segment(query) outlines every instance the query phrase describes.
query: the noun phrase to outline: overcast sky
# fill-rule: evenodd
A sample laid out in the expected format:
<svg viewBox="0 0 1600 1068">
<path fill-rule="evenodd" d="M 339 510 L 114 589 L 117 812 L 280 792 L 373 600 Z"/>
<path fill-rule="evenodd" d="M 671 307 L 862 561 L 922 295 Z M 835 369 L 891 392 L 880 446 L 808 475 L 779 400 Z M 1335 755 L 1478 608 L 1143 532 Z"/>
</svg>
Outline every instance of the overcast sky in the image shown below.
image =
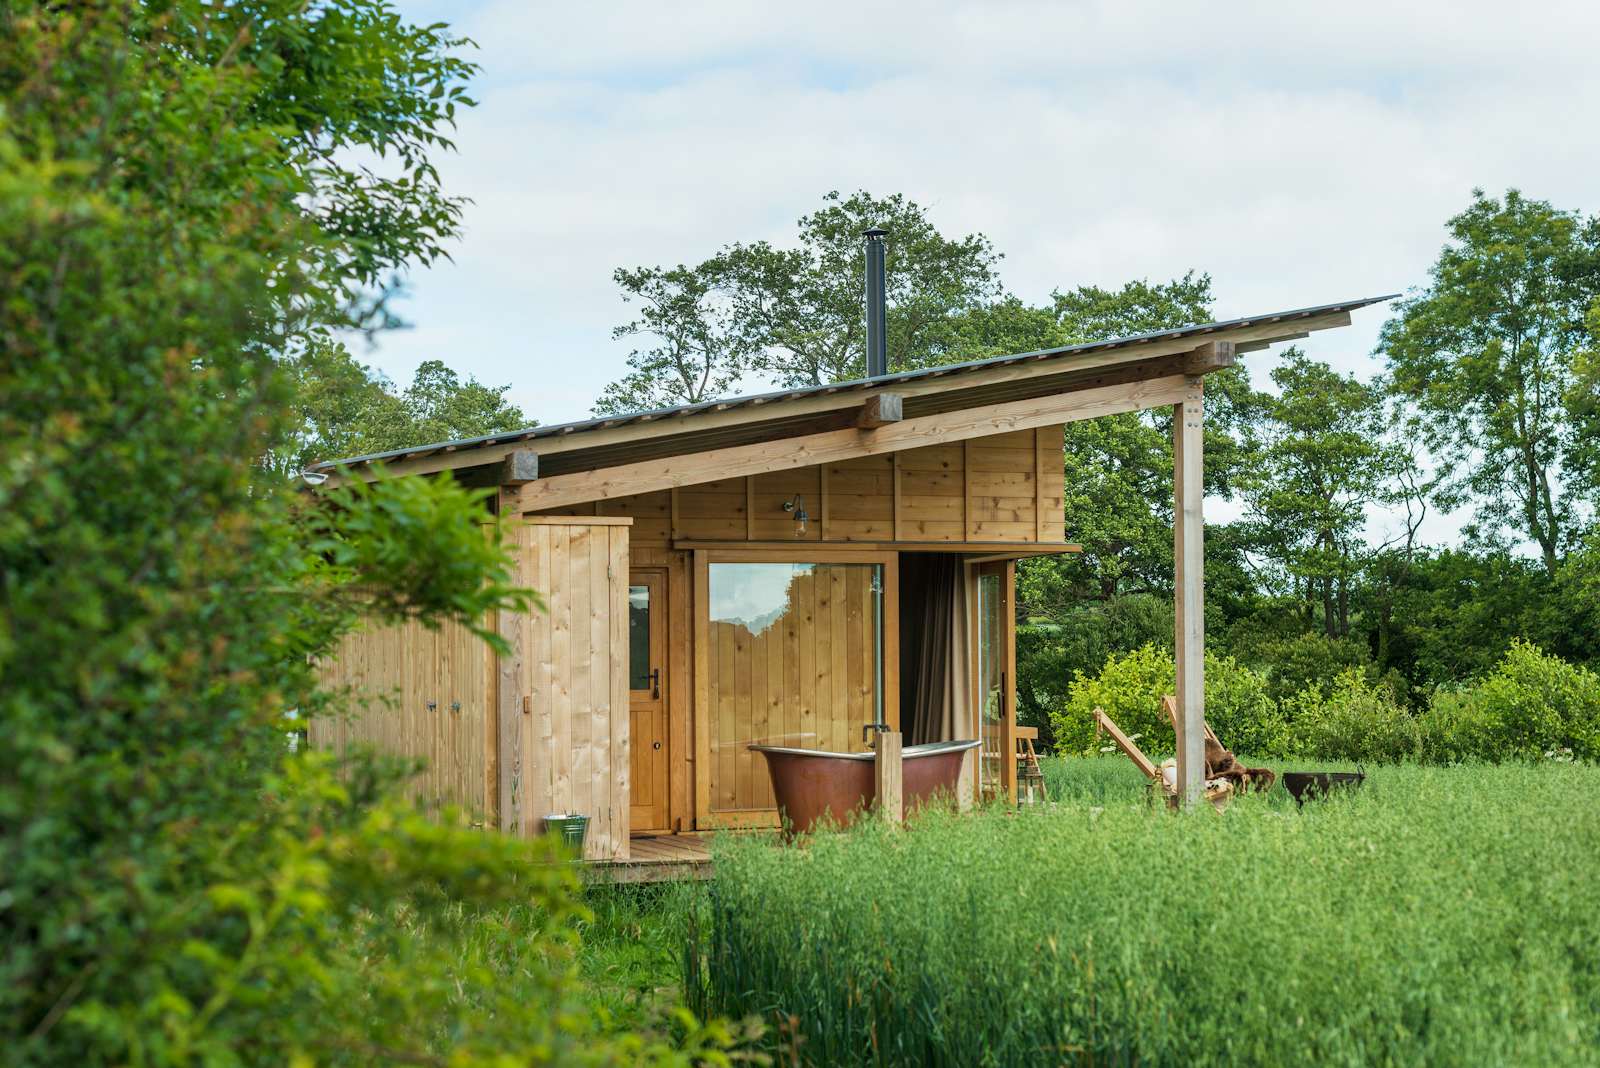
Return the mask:
<svg viewBox="0 0 1600 1068">
<path fill-rule="evenodd" d="M 472 198 L 453 262 L 414 275 L 401 312 L 414 327 L 388 336 L 363 357 L 401 383 L 429 357 L 510 390 L 525 412 L 546 423 L 585 417 L 605 383 L 621 375 L 628 348 L 609 334 L 628 314 L 609 276 L 618 265 L 695 263 L 731 240 L 792 241 L 795 220 L 831 189 L 903 193 L 924 205 L 946 235 L 983 231 L 1004 255 L 1000 273 L 1012 293 L 1040 302 L 1054 289 L 1209 271 L 1224 319 L 1417 287 L 1443 241 L 1443 221 L 1466 205 L 1474 185 L 1498 192 L 1510 185 L 1566 208 L 1599 209 L 1600 3 L 1155 3 L 650 3 L 400 2 L 411 18 L 448 21 L 479 43 L 478 106 L 461 120 L 458 153 L 439 162 L 447 190 Z M 1315 335 L 1305 345 L 1314 356 L 1367 376 L 1379 367 L 1370 354 L 1385 309 L 1357 312 L 1354 328 Z M 1272 356 L 1255 354 L 1250 368 L 1263 381 Z"/>
</svg>

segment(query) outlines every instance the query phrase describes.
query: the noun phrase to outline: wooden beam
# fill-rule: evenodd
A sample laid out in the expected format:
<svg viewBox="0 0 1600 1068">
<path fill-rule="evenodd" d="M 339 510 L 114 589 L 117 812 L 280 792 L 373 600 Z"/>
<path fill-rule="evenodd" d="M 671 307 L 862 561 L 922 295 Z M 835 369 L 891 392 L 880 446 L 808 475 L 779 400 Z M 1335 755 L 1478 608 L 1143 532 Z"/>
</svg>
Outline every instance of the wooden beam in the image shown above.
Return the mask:
<svg viewBox="0 0 1600 1068">
<path fill-rule="evenodd" d="M 1093 712 L 1097 726 L 1108 733 L 1116 744 L 1150 780 L 1159 780 L 1160 772 L 1154 763 L 1143 753 L 1132 739 L 1101 709 L 1097 707 Z"/>
<path fill-rule="evenodd" d="M 1081 545 L 1070 543 L 923 541 L 858 541 L 854 540 L 814 541 L 767 541 L 674 539 L 671 544 L 672 550 L 756 550 L 794 553 L 799 548 L 809 553 L 815 550 L 855 551 L 862 550 L 885 551 L 915 551 L 989 554 L 988 559 L 1011 559 L 1020 556 L 1081 552 Z M 530 516 L 529 520 L 544 519 Z"/>
<path fill-rule="evenodd" d="M 530 449 L 518 449 L 508 454 L 501 462 L 499 481 L 501 485 L 521 485 L 536 480 L 539 476 L 539 453 Z"/>
<path fill-rule="evenodd" d="M 1274 344 L 1305 339 L 1311 335 L 1307 332 L 1300 332 L 1281 337 L 1241 343 L 1235 345 L 1236 356 L 1256 351 L 1264 350 Z"/>
<path fill-rule="evenodd" d="M 1182 722 L 1177 760 L 1179 798 L 1186 807 L 1198 804 L 1204 791 L 1204 724 L 1203 479 L 1203 380 L 1198 376 L 1191 378 L 1185 397 L 1173 409 L 1174 467 L 1175 651 L 1176 694 Z"/>
<path fill-rule="evenodd" d="M 870 434 L 848 429 L 547 477 L 522 486 L 521 511 L 538 511 L 718 480 L 893 452 L 915 447 L 959 442 L 1012 431 L 1179 403 L 1185 395 L 1187 378 L 1178 375 L 982 406 L 954 412 L 912 418 L 884 426 Z"/>
<path fill-rule="evenodd" d="M 632 526 L 635 518 L 628 516 L 562 515 L 518 515 L 510 518 L 516 522 L 533 525 L 598 527 L 603 526 Z"/>
<path fill-rule="evenodd" d="M 881 393 L 867 398 L 856 417 L 856 426 L 861 429 L 874 429 L 888 424 L 903 421 L 903 396 L 897 393 Z"/>
<path fill-rule="evenodd" d="M 620 444 L 664 434 L 713 429 L 772 419 L 779 408 L 785 416 L 837 412 L 861 406 L 862 394 L 854 389 L 835 393 L 810 395 L 758 405 L 737 405 L 684 415 L 625 422 L 537 440 L 541 455 Z M 908 397 L 995 384 L 1183 354 L 1196 347 L 1193 337 L 1176 339 L 1159 338 L 1111 349 L 1074 354 L 1069 365 L 1054 359 L 1027 360 L 963 373 L 958 378 L 932 376 L 895 383 L 892 392 Z M 424 474 L 462 467 L 493 463 L 527 444 L 513 441 L 459 447 L 447 451 L 422 448 L 411 452 L 424 454 L 384 461 L 389 476 Z M 1303 319 L 1245 324 L 1217 332 L 1236 344 L 1290 337 L 1297 331 L 1313 331 L 1350 325 L 1350 312 L 1339 312 Z M 327 486 L 336 486 L 342 477 L 375 478 L 369 467 L 354 468 L 347 477 L 332 472 Z"/>
<path fill-rule="evenodd" d="M 1184 373 L 1191 375 L 1200 375 L 1234 366 L 1236 358 L 1236 352 L 1234 344 L 1228 341 L 1212 341 L 1195 348 L 1185 358 L 1183 367 Z"/>
</svg>

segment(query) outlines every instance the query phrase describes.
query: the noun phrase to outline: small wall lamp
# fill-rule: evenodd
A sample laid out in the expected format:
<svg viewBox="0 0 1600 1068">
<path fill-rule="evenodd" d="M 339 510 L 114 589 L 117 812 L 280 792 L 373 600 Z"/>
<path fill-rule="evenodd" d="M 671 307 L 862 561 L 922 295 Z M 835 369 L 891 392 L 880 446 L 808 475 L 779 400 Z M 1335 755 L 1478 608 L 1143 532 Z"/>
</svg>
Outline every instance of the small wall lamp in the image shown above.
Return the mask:
<svg viewBox="0 0 1600 1068">
<path fill-rule="evenodd" d="M 794 514 L 795 519 L 795 529 L 794 536 L 800 538 L 805 536 L 809 517 L 804 504 L 803 495 L 798 493 L 783 503 L 782 507 L 785 512 Z"/>
</svg>

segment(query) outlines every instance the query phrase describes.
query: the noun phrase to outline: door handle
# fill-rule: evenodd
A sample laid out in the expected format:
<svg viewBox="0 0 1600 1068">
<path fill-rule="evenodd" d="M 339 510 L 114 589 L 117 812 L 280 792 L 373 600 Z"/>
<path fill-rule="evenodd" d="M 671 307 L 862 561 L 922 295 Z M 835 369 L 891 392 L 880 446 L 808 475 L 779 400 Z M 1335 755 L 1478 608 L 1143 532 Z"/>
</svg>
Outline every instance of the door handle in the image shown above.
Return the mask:
<svg viewBox="0 0 1600 1068">
<path fill-rule="evenodd" d="M 651 670 L 649 677 L 651 681 L 652 695 L 653 700 L 660 698 L 660 668 L 655 668 Z"/>
</svg>

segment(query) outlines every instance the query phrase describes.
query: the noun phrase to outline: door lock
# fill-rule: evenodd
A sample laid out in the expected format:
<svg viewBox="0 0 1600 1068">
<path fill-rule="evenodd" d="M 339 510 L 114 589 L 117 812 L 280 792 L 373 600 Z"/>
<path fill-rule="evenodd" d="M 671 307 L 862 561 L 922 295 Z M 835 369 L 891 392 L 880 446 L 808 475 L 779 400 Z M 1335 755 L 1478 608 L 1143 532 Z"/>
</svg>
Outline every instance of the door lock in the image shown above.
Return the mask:
<svg viewBox="0 0 1600 1068">
<path fill-rule="evenodd" d="M 653 743 L 653 750 L 661 750 L 661 742 L 658 740 Z"/>
</svg>

